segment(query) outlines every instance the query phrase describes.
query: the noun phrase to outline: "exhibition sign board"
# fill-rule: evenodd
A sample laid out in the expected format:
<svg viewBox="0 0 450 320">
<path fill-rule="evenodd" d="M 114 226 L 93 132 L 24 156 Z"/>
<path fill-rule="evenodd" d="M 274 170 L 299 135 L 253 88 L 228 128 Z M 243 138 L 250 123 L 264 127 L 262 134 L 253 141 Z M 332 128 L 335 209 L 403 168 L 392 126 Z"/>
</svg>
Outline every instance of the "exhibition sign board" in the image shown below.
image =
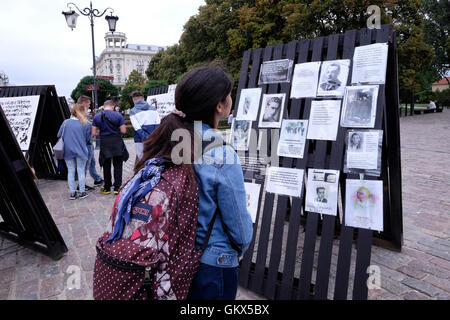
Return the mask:
<svg viewBox="0 0 450 320">
<path fill-rule="evenodd" d="M 399 250 L 402 244 L 402 216 L 397 64 L 397 49 L 396 36 L 390 25 L 384 25 L 379 29 L 350 30 L 342 34 L 337 34 L 245 51 L 241 67 L 234 112 L 238 120 L 245 121 L 234 128 L 233 144 L 241 160 L 245 182 L 253 185 L 247 191 L 258 190 L 257 194 L 247 196 L 254 221 L 253 239 L 240 264 L 240 285 L 270 299 L 367 299 L 368 293 L 367 282 L 372 242 Z M 349 293 L 352 248 L 356 239 L 357 243 L 353 280 L 353 292 Z M 338 249 L 336 267 L 331 269 L 333 245 Z M 254 200 L 261 197 L 256 213 Z M 316 241 L 320 246 L 316 260 Z"/>
</svg>

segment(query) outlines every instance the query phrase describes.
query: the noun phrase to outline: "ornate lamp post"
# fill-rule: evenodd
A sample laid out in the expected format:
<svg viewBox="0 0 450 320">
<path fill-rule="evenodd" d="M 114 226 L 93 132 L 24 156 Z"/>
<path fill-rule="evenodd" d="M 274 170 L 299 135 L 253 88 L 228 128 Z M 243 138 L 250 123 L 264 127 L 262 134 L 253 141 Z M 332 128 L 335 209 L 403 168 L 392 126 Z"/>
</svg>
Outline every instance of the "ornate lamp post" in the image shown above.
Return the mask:
<svg viewBox="0 0 450 320">
<path fill-rule="evenodd" d="M 99 109 L 98 108 L 97 93 L 96 68 L 95 50 L 94 41 L 94 18 L 103 16 L 107 10 L 111 10 L 110 15 L 106 15 L 105 18 L 108 22 L 109 27 L 109 31 L 114 32 L 116 28 L 116 23 L 119 18 L 111 14 L 115 11 L 109 7 L 105 9 L 101 14 L 99 10 L 92 8 L 92 0 L 90 3 L 90 7 L 87 7 L 81 10 L 73 3 L 68 3 L 69 11 L 63 12 L 61 13 L 65 16 L 68 27 L 72 29 L 76 27 L 77 18 L 79 15 L 69 6 L 73 5 L 77 10 L 81 14 L 85 16 L 89 17 L 91 24 L 92 48 L 93 56 L 93 80 L 94 78 L 93 89 L 95 110 Z"/>
</svg>

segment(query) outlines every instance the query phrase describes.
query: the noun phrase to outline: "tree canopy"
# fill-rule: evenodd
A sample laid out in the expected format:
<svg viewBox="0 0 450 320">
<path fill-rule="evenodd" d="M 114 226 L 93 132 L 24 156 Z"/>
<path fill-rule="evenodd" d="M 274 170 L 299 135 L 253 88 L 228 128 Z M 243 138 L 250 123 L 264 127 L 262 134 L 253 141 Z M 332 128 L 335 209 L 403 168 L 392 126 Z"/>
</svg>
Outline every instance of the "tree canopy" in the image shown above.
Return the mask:
<svg viewBox="0 0 450 320">
<path fill-rule="evenodd" d="M 243 54 L 245 50 L 302 39 L 341 33 L 347 30 L 365 28 L 370 14 L 366 12 L 368 5 L 378 5 L 381 10 L 381 24 L 390 23 L 398 33 L 399 80 L 402 96 L 407 97 L 422 86 L 424 82 L 435 81 L 436 75 L 445 71 L 445 62 L 448 62 L 448 28 L 443 26 L 449 23 L 448 12 L 443 14 L 443 7 L 448 8 L 448 1 L 428 0 L 374 0 L 369 2 L 363 0 L 205 0 L 205 5 L 199 7 L 199 11 L 186 22 L 179 43 L 156 55 L 150 63 L 146 73 L 149 79 L 159 79 L 172 83 L 184 73 L 197 65 L 215 61 L 222 62 L 237 81 Z M 435 36 L 431 36 L 434 23 L 439 23 L 442 32 Z M 432 63 L 439 72 L 431 73 L 427 79 L 424 75 L 430 70 Z M 436 54 L 437 47 L 441 49 Z"/>
<path fill-rule="evenodd" d="M 115 86 L 108 80 L 102 79 L 96 79 L 98 86 L 99 84 L 99 88 L 97 91 L 97 98 L 99 106 L 103 105 L 104 102 L 108 96 L 115 96 L 119 94 L 119 89 Z M 84 76 L 80 81 L 76 87 L 71 94 L 71 98 L 76 102 L 80 96 L 85 95 L 90 97 L 92 95 L 92 91 L 86 90 L 86 85 L 93 85 L 93 76 Z"/>
</svg>

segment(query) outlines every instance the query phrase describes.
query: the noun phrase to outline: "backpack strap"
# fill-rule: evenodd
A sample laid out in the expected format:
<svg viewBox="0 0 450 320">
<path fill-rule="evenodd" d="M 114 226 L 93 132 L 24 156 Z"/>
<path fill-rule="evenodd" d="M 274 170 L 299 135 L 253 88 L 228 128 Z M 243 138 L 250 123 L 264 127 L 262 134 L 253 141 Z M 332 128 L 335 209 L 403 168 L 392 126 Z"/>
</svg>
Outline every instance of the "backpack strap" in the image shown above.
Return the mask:
<svg viewBox="0 0 450 320">
<path fill-rule="evenodd" d="M 107 113 L 104 113 L 104 111 L 101 112 L 102 116 L 101 116 L 103 121 L 105 118 L 110 124 L 117 128 L 121 127 L 117 125 L 118 124 L 113 123 L 111 119 L 105 114 Z"/>
</svg>

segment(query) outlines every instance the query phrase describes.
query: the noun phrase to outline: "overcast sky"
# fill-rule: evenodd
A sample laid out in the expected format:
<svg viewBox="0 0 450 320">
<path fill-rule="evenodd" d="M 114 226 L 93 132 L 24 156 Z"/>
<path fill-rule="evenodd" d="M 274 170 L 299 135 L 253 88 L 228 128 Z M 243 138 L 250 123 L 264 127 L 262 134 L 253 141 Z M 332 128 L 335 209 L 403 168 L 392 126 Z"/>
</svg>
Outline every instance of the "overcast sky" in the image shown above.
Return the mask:
<svg viewBox="0 0 450 320">
<path fill-rule="evenodd" d="M 92 75 L 92 45 L 89 18 L 82 15 L 78 16 L 77 27 L 72 31 L 68 28 L 62 12 L 67 10 L 68 1 L 56 0 L 2 0 L 0 14 L 0 70 L 8 75 L 10 83 L 17 85 L 31 85 L 54 84 L 59 96 L 69 97 L 81 78 L 87 75 Z M 204 0 L 92 0 L 93 8 L 102 11 L 109 7 L 114 8 L 114 15 L 119 17 L 116 28 L 116 32 L 122 32 L 126 34 L 128 43 L 168 46 L 178 43 L 184 25 L 191 15 L 197 15 L 199 6 L 204 5 Z M 107 22 L 103 17 L 94 19 L 95 53 L 98 57 L 105 48 L 104 35 L 109 31 Z M 90 1 L 84 0 L 73 1 L 81 10 L 90 5 Z"/>
</svg>

